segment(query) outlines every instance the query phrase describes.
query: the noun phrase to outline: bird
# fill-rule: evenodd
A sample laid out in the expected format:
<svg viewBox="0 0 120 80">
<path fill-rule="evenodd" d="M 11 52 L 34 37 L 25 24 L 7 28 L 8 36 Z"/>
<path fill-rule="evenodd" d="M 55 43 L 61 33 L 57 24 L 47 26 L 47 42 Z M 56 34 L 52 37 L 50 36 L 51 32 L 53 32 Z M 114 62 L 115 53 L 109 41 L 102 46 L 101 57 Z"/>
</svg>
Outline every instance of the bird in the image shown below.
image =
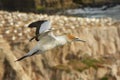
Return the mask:
<svg viewBox="0 0 120 80">
<path fill-rule="evenodd" d="M 20 61 L 28 57 L 32 56 L 36 54 L 40 54 L 45 53 L 45 52 L 54 48 L 58 46 L 62 46 L 67 43 L 69 43 L 74 41 L 78 41 L 87 42 L 83 40 L 81 40 L 81 39 L 77 37 L 72 34 L 68 33 L 64 33 L 63 35 L 55 35 L 53 34 L 53 30 L 51 28 L 51 22 L 48 20 L 38 20 L 40 21 L 36 21 L 32 23 L 29 25 L 27 26 L 32 28 L 35 27 L 36 27 L 36 32 L 35 34 L 37 35 L 32 38 L 31 39 L 31 40 L 36 39 L 37 43 L 29 52 L 20 58 L 15 61 Z"/>
</svg>

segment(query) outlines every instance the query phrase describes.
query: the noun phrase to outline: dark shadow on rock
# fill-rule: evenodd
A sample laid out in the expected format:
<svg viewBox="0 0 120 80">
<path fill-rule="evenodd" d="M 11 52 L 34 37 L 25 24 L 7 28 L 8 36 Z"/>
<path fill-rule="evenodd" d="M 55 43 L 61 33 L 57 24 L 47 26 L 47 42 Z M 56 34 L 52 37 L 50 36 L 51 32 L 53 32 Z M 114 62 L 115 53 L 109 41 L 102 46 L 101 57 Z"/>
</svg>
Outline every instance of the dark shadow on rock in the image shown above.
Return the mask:
<svg viewBox="0 0 120 80">
<path fill-rule="evenodd" d="M 2 80 L 16 80 L 16 75 L 17 77 L 16 73 L 6 58 L 4 61 L 4 66 L 5 70 L 4 68 L 5 72 L 4 70 L 4 75 Z"/>
</svg>

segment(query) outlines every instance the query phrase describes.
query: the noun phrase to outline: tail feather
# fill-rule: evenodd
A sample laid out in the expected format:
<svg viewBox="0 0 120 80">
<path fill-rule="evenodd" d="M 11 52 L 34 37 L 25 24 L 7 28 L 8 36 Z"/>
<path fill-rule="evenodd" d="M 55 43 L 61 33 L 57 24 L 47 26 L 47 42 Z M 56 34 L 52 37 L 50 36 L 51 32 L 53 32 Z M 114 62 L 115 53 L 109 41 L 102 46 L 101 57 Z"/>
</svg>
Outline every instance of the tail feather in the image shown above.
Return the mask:
<svg viewBox="0 0 120 80">
<path fill-rule="evenodd" d="M 38 50 L 36 51 L 31 54 L 24 55 L 24 56 L 16 60 L 15 62 L 18 61 L 20 61 L 27 57 L 31 56 L 37 53 L 38 52 L 40 51 Z"/>
<path fill-rule="evenodd" d="M 16 60 L 16 61 L 14 62 L 19 61 L 29 56 L 30 55 L 26 55 Z"/>
</svg>

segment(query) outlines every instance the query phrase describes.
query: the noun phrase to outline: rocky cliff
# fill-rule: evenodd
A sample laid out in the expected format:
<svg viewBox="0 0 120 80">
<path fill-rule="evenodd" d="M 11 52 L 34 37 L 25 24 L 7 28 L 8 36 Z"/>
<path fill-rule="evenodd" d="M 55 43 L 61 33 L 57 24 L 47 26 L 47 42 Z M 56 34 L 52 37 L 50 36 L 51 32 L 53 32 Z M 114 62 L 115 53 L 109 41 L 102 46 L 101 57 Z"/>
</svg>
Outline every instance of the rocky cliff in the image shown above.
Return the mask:
<svg viewBox="0 0 120 80">
<path fill-rule="evenodd" d="M 0 9 L 14 11 L 18 10 L 21 11 L 36 11 L 34 12 L 38 11 L 42 11 L 41 12 L 50 10 L 63 9 L 74 8 L 79 7 L 90 6 L 94 6 L 94 7 L 106 5 L 107 6 L 108 4 L 108 7 L 115 5 L 113 4 L 117 5 L 115 4 L 120 4 L 120 0 L 23 0 L 25 1 L 17 0 L 11 0 L 13 1 L 9 0 L 0 0 Z"/>
<path fill-rule="evenodd" d="M 120 25 L 119 21 L 113 20 L 110 18 L 104 18 L 98 19 L 90 18 L 92 19 L 86 18 L 71 17 L 61 16 L 55 15 L 51 16 L 39 14 L 27 13 L 11 12 L 11 13 L 4 11 L 0 11 L 0 80 L 120 80 L 120 45 L 119 47 L 120 41 Z M 61 27 L 63 29 L 53 32 L 57 35 L 59 35 L 64 32 L 68 32 L 73 34 L 79 37 L 84 40 L 86 40 L 86 43 L 77 42 L 69 44 L 67 44 L 61 47 L 58 47 L 52 50 L 48 51 L 44 54 L 36 55 L 23 60 L 23 61 L 18 62 L 14 62 L 15 60 L 25 54 L 35 45 L 36 41 L 29 42 L 29 40 L 34 34 L 35 30 L 34 29 L 30 29 L 26 26 L 33 21 L 39 20 L 43 20 L 41 19 L 46 19 L 51 21 L 54 28 L 59 28 Z"/>
</svg>

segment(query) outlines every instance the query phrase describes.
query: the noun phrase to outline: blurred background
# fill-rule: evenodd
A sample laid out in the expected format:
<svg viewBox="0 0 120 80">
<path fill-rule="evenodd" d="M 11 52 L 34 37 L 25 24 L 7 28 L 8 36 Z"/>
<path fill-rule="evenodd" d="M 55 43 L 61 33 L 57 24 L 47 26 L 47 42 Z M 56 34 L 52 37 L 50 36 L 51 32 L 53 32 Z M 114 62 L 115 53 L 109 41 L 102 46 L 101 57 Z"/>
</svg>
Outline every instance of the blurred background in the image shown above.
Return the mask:
<svg viewBox="0 0 120 80">
<path fill-rule="evenodd" d="M 118 18 L 117 16 L 119 16 L 120 8 L 119 3 L 120 5 L 120 0 L 43 0 L 45 1 L 41 0 L 23 0 L 25 1 L 17 0 L 0 0 L 0 9 L 3 10 L 14 11 L 31 12 L 39 13 L 56 14 L 60 14 L 76 16 L 84 17 L 88 16 L 86 17 L 104 17 L 106 16 Z"/>
<path fill-rule="evenodd" d="M 120 0 L 0 0 L 0 80 L 120 80 Z M 50 50 L 43 54 L 36 55 L 19 62 L 13 62 L 22 56 L 32 49 L 36 43 L 36 41 L 28 42 L 35 34 L 35 29 L 26 27 L 32 22 L 39 20 L 50 20 L 52 23 L 52 27 L 57 28 L 61 28 L 60 30 L 54 31 L 54 35 L 60 35 L 65 32 L 68 32 L 77 36 L 82 39 L 86 41 L 86 43 L 77 42 L 73 42 L 57 48 Z"/>
</svg>

